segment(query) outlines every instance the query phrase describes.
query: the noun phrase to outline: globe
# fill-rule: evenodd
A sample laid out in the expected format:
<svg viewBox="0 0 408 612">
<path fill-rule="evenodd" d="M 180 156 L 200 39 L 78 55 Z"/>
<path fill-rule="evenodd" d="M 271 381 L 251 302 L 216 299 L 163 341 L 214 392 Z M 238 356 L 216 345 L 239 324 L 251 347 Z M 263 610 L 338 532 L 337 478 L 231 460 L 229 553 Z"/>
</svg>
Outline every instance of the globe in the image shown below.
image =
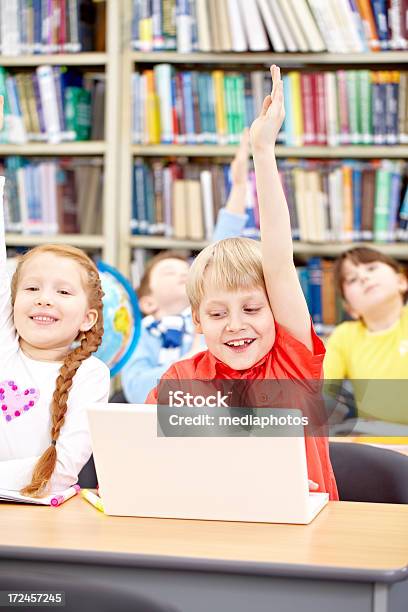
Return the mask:
<svg viewBox="0 0 408 612">
<path fill-rule="evenodd" d="M 95 354 L 100 359 L 109 366 L 111 377 L 119 373 L 132 354 L 139 340 L 141 324 L 141 314 L 135 292 L 129 282 L 118 270 L 104 262 L 98 262 L 98 268 L 104 293 L 103 303 L 104 333 L 102 343 Z"/>
</svg>

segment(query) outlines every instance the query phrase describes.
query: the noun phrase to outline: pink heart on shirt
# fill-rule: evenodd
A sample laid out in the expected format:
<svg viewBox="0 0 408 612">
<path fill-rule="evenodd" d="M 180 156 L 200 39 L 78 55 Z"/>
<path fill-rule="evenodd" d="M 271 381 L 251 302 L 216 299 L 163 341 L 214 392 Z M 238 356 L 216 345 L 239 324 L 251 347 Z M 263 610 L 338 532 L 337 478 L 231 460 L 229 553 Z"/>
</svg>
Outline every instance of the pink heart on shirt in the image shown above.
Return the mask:
<svg viewBox="0 0 408 612">
<path fill-rule="evenodd" d="M 39 390 L 34 388 L 27 388 L 21 391 L 16 383 L 12 380 L 0 381 L 0 411 L 3 415 L 6 421 L 9 422 L 12 420 L 21 416 L 35 406 L 40 396 Z"/>
</svg>

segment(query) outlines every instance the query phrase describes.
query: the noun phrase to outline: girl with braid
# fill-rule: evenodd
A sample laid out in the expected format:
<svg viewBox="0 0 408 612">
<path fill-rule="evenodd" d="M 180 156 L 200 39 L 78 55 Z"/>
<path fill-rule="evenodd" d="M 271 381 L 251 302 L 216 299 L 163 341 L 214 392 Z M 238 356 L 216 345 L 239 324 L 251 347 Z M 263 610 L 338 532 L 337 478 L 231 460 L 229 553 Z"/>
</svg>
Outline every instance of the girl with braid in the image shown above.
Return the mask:
<svg viewBox="0 0 408 612">
<path fill-rule="evenodd" d="M 102 301 L 103 294 L 97 269 L 92 261 L 80 250 L 69 246 L 45 245 L 34 248 L 21 257 L 10 285 L 6 270 L 6 257 L 3 203 L 4 178 L 0 176 L 0 488 L 18 491 L 25 495 L 37 497 L 66 489 L 76 483 L 78 474 L 91 455 L 91 444 L 87 421 L 86 409 L 90 402 L 107 401 L 109 390 L 109 371 L 106 365 L 92 355 L 101 343 L 103 332 Z M 0 98 L 0 116 L 2 116 L 2 102 Z"/>
</svg>

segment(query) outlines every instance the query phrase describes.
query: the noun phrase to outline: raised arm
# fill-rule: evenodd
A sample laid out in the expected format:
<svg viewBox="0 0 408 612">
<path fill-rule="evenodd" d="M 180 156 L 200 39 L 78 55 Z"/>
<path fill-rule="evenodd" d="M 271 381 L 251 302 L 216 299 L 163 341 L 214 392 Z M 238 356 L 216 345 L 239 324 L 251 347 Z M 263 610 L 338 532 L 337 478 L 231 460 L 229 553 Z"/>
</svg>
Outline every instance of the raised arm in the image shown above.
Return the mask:
<svg viewBox="0 0 408 612">
<path fill-rule="evenodd" d="M 231 180 L 232 184 L 230 193 L 225 208 L 230 212 L 238 214 L 245 214 L 246 198 L 247 193 L 248 177 L 249 135 L 249 131 L 246 127 L 242 134 L 240 143 L 235 156 L 231 164 Z"/>
<path fill-rule="evenodd" d="M 276 321 L 294 337 L 303 343 L 307 348 L 312 349 L 311 324 L 307 305 L 299 281 L 293 258 L 293 248 L 288 207 L 278 172 L 275 154 L 275 142 L 285 116 L 283 92 L 283 84 L 278 67 L 274 65 L 270 68 L 272 79 L 272 93 L 265 98 L 259 117 L 253 122 L 250 132 L 256 179 L 260 218 L 261 238 L 264 276 L 269 300 Z"/>
</svg>

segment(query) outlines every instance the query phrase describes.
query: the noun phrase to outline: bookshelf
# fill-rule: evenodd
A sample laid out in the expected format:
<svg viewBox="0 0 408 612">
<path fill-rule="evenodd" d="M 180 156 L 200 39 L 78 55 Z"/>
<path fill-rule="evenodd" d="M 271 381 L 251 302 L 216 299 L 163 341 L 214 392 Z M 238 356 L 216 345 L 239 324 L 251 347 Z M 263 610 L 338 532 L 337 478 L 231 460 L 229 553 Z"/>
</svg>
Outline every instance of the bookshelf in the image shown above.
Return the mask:
<svg viewBox="0 0 408 612">
<path fill-rule="evenodd" d="M 391 51 L 375 53 L 339 53 L 317 52 L 312 53 L 226 52 L 213 53 L 199 52 L 181 54 L 173 51 L 159 52 L 136 52 L 131 50 L 132 0 L 106 0 L 106 50 L 101 52 L 66 53 L 43 55 L 0 56 L 0 65 L 11 69 L 53 65 L 62 65 L 103 70 L 106 76 L 105 141 L 71 142 L 54 144 L 30 142 L 24 145 L 0 144 L 0 156 L 20 155 L 27 156 L 73 156 L 102 158 L 104 166 L 103 231 L 100 235 L 74 235 L 70 234 L 54 236 L 7 234 L 8 246 L 31 246 L 47 241 L 71 243 L 87 249 L 98 250 L 104 259 L 128 274 L 132 249 L 137 247 L 152 249 L 187 249 L 198 250 L 207 245 L 205 241 L 174 240 L 159 236 L 131 236 L 130 229 L 132 186 L 132 163 L 135 157 L 150 159 L 160 157 L 166 158 L 211 159 L 216 163 L 224 163 L 233 157 L 237 145 L 132 145 L 131 88 L 131 75 L 137 66 L 143 69 L 162 63 L 168 63 L 182 68 L 203 70 L 220 69 L 265 69 L 274 61 L 284 69 L 325 71 L 352 68 L 369 68 L 373 70 L 403 68 L 407 65 L 408 51 Z M 408 159 L 408 145 L 383 146 L 379 145 L 306 146 L 298 147 L 277 145 L 276 154 L 281 158 L 316 159 L 354 159 L 358 160 L 381 159 Z M 303 258 L 315 255 L 335 256 L 352 243 L 337 243 L 319 244 L 295 242 L 295 253 Z M 408 245 L 401 243 L 377 245 L 380 249 L 401 259 L 408 259 Z"/>
<path fill-rule="evenodd" d="M 107 141 L 91 141 L 87 142 L 70 142 L 54 144 L 44 143 L 27 143 L 23 145 L 7 144 L 0 144 L 0 156 L 16 155 L 35 156 L 69 156 L 73 155 L 80 156 L 93 156 L 104 155 L 107 151 Z"/>
<path fill-rule="evenodd" d="M 67 244 L 88 250 L 100 250 L 105 248 L 105 237 L 97 235 L 72 234 L 44 235 L 31 235 L 15 234 L 9 233 L 6 238 L 7 242 L 7 246 L 14 247 L 33 247 L 38 245 L 50 243 L 51 242 L 55 244 Z"/>
<path fill-rule="evenodd" d="M 292 147 L 277 145 L 275 151 L 278 158 L 314 158 L 329 159 L 348 158 L 365 159 L 378 158 L 397 159 L 408 158 L 408 145 L 383 146 L 377 145 L 361 145 L 328 147 L 316 146 L 306 146 Z M 133 156 L 144 157 L 176 156 L 193 157 L 216 157 L 233 158 L 237 145 L 178 145 L 131 145 L 131 152 Z"/>
<path fill-rule="evenodd" d="M 187 240 L 171 239 L 160 236 L 131 236 L 129 241 L 132 248 L 161 249 L 165 250 L 169 249 L 182 250 L 201 250 L 207 246 L 210 242 L 203 240 Z M 335 257 L 339 255 L 354 243 L 337 243 L 321 244 L 305 243 L 298 241 L 294 241 L 294 254 L 305 258 L 313 256 L 330 257 Z M 388 255 L 403 260 L 408 260 L 408 244 L 401 243 L 387 244 L 382 244 L 366 242 L 363 245 L 375 248 Z"/>
<path fill-rule="evenodd" d="M 118 173 L 119 131 L 120 125 L 118 95 L 120 88 L 121 21 L 120 16 L 120 2 L 116 0 L 106 0 L 106 52 L 85 52 L 6 56 L 0 54 L 0 65 L 6 68 L 35 68 L 42 65 L 60 66 L 72 66 L 84 68 L 100 67 L 105 73 L 106 85 L 105 94 L 104 141 L 65 142 L 56 144 L 30 142 L 22 145 L 0 144 L 0 156 L 5 157 L 13 155 L 51 157 L 67 156 L 84 157 L 102 157 L 104 169 L 104 177 L 102 211 L 102 233 L 98 235 L 69 234 L 47 235 L 6 234 L 6 243 L 7 247 L 30 247 L 48 242 L 59 243 L 67 243 L 88 250 L 99 252 L 103 259 L 113 265 L 117 265 L 117 249 L 118 229 L 116 221 L 116 207 L 112 204 L 117 202 L 118 184 Z"/>
<path fill-rule="evenodd" d="M 189 53 L 183 54 L 173 51 L 165 52 L 130 52 L 130 60 L 136 64 L 152 64 L 166 62 L 173 64 L 206 64 L 262 65 L 268 68 L 273 62 L 282 67 L 307 65 L 312 66 L 340 66 L 353 65 L 399 64 L 407 63 L 407 51 L 388 51 L 384 53 L 284 53 L 261 53 L 257 52 L 229 53 Z"/>
<path fill-rule="evenodd" d="M 34 55 L 0 56 L 0 64 L 5 67 L 21 67 L 45 65 L 54 65 L 79 66 L 83 65 L 88 66 L 103 66 L 107 64 L 109 54 L 100 52 L 79 52 L 77 53 L 68 53 L 48 54 Z"/>
<path fill-rule="evenodd" d="M 131 74 L 136 69 L 151 68 L 160 63 L 167 63 L 186 70 L 236 69 L 243 65 L 244 70 L 269 68 L 271 63 L 278 63 L 284 70 L 323 71 L 355 68 L 377 70 L 405 69 L 408 59 L 408 51 L 397 51 L 357 53 L 336 53 L 320 52 L 316 53 L 222 52 L 216 53 L 196 52 L 183 54 L 173 51 L 140 52 L 131 50 L 129 45 L 124 44 L 122 55 L 121 145 L 120 194 L 118 263 L 122 271 L 128 275 L 132 248 L 161 249 L 182 249 L 199 250 L 208 245 L 206 241 L 179 240 L 158 236 L 130 235 L 130 223 L 132 204 L 132 162 L 136 157 L 148 160 L 154 158 L 188 158 L 193 162 L 198 158 L 209 158 L 215 163 L 224 163 L 232 158 L 237 145 L 214 145 L 210 144 L 168 145 L 162 144 L 148 145 L 132 144 L 131 139 Z M 333 159 L 376 160 L 387 159 L 408 159 L 408 146 L 399 144 L 394 146 L 385 145 L 301 146 L 297 147 L 277 145 L 276 154 L 281 158 L 317 159 L 328 160 Z M 335 257 L 350 246 L 358 243 L 352 242 L 319 244 L 294 241 L 294 254 L 303 259 L 314 256 Z M 364 242 L 366 246 L 373 246 L 390 255 L 402 260 L 408 260 L 408 244 L 402 243 L 375 244 Z M 132 21 L 131 2 L 127 1 L 122 4 L 122 17 L 124 41 L 131 41 L 130 29 Z"/>
</svg>

